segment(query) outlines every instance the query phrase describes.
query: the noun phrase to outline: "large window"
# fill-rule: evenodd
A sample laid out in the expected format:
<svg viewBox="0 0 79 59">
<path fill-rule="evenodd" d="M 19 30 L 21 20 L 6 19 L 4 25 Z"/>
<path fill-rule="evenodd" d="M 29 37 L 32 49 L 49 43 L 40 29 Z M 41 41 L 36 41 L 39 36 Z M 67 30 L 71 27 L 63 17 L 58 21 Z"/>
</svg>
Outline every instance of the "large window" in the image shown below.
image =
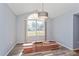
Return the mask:
<svg viewBox="0 0 79 59">
<path fill-rule="evenodd" d="M 32 14 L 27 18 L 26 23 L 26 40 L 27 42 L 40 41 L 45 41 L 45 21 L 44 20 L 40 20 L 38 17 L 38 14 Z"/>
<path fill-rule="evenodd" d="M 30 36 L 37 36 L 35 35 L 40 36 L 44 36 L 45 34 L 45 22 L 40 20 L 28 20 L 27 23 L 27 35 Z"/>
</svg>

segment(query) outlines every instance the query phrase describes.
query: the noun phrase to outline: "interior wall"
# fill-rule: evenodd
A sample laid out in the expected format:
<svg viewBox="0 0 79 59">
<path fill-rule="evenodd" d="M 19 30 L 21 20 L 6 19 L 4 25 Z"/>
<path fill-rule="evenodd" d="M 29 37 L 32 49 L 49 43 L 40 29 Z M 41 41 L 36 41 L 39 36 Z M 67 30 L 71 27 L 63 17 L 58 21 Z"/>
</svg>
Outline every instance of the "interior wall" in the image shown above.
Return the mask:
<svg viewBox="0 0 79 59">
<path fill-rule="evenodd" d="M 24 20 L 28 18 L 27 17 L 32 13 L 27 13 L 17 16 L 17 43 L 24 43 L 25 39 L 25 29 L 24 31 L 25 27 L 24 29 L 25 24 L 24 26 Z M 52 40 L 51 36 L 52 36 L 50 31 L 51 31 L 50 27 L 51 29 L 50 25 L 51 23 L 50 18 L 48 22 L 47 20 L 47 25 L 48 23 L 47 27 L 47 31 L 48 35 L 47 36 L 47 40 Z M 27 41 L 27 38 L 26 39 Z"/>
<path fill-rule="evenodd" d="M 53 18 L 52 25 L 52 31 L 53 37 L 57 42 L 58 40 L 59 45 L 60 43 L 61 45 L 66 47 L 70 49 L 73 49 L 73 17 L 71 13 L 65 13 L 65 14 L 58 17 L 54 19 Z"/>
<path fill-rule="evenodd" d="M 79 48 L 79 15 L 75 14 L 74 16 L 73 14 L 73 34 L 74 32 L 73 37 L 73 47 L 74 49 Z"/>
<path fill-rule="evenodd" d="M 52 21 L 52 35 L 54 40 L 54 39 L 59 42 L 58 43 L 67 48 L 69 48 L 69 49 L 73 50 L 75 46 L 75 48 L 79 48 L 77 47 L 79 44 L 77 41 L 74 40 L 75 37 L 74 37 L 75 33 L 74 33 L 75 32 L 74 29 L 76 28 L 74 26 L 76 26 L 77 25 L 78 26 L 78 23 L 76 25 L 74 25 L 75 22 L 74 22 L 75 21 L 73 15 L 79 13 L 79 8 L 76 8 L 72 10 L 63 14 L 63 15 L 61 15 L 53 19 L 53 21 Z M 76 46 L 74 42 L 76 42 L 76 44 L 78 44 L 78 45 Z M 78 16 L 77 18 L 79 18 Z M 78 34 L 76 34 L 78 36 Z M 76 29 L 78 30 L 77 28 Z M 77 19 L 78 20 L 78 19 Z M 77 21 L 76 22 L 77 22 Z M 77 32 L 77 31 L 76 31 Z M 78 37 L 77 37 L 78 38 Z"/>
<path fill-rule="evenodd" d="M 24 20 L 26 20 L 28 15 L 29 14 L 25 14 L 17 16 L 17 43 L 24 43 L 25 41 L 25 24 Z"/>
<path fill-rule="evenodd" d="M 52 19 L 50 17 L 47 21 L 47 41 L 53 41 L 54 39 L 53 40 L 52 29 Z"/>
<path fill-rule="evenodd" d="M 6 4 L 1 3 L 0 6 L 0 55 L 7 55 L 14 46 L 16 43 L 16 17 L 8 7 Z"/>
</svg>

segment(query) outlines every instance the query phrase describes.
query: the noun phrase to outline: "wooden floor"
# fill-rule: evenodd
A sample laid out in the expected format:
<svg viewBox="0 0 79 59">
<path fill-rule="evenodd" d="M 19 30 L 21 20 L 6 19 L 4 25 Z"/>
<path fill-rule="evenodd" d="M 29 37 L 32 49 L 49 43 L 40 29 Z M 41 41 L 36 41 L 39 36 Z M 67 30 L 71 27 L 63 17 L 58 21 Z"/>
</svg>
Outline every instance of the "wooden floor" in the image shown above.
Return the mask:
<svg viewBox="0 0 79 59">
<path fill-rule="evenodd" d="M 32 53 L 26 54 L 21 53 L 23 52 L 23 44 L 17 44 L 8 55 L 9 56 L 79 56 L 79 54 L 76 53 L 66 48 L 61 46 L 60 49 L 56 50 L 53 50 L 41 52 Z"/>
</svg>

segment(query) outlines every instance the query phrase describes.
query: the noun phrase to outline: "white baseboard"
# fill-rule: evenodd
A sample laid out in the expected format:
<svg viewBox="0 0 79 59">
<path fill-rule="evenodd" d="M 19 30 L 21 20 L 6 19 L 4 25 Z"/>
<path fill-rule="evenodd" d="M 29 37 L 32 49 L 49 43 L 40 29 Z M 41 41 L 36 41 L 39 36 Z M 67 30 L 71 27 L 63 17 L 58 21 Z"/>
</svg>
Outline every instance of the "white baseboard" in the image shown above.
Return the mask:
<svg viewBox="0 0 79 59">
<path fill-rule="evenodd" d="M 74 48 L 76 49 L 72 49 L 75 50 L 79 50 L 79 48 Z"/>
<path fill-rule="evenodd" d="M 70 49 L 68 50 L 73 50 L 73 48 L 68 47 L 61 43 L 57 41 L 58 44 L 64 47 Z"/>
<path fill-rule="evenodd" d="M 12 46 L 11 47 L 9 50 L 4 56 L 7 56 L 14 47 L 15 47 L 16 43 Z"/>
</svg>

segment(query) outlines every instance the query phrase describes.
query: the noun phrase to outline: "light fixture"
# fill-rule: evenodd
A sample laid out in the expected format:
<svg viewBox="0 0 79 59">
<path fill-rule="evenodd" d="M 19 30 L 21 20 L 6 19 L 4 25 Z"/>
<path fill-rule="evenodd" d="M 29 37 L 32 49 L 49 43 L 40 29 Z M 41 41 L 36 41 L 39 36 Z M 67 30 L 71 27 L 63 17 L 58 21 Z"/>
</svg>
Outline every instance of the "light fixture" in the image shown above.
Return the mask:
<svg viewBox="0 0 79 59">
<path fill-rule="evenodd" d="M 47 19 L 48 17 L 48 11 L 47 13 L 44 9 L 44 3 L 42 3 L 42 11 L 38 12 L 38 17 L 41 19 Z"/>
</svg>

